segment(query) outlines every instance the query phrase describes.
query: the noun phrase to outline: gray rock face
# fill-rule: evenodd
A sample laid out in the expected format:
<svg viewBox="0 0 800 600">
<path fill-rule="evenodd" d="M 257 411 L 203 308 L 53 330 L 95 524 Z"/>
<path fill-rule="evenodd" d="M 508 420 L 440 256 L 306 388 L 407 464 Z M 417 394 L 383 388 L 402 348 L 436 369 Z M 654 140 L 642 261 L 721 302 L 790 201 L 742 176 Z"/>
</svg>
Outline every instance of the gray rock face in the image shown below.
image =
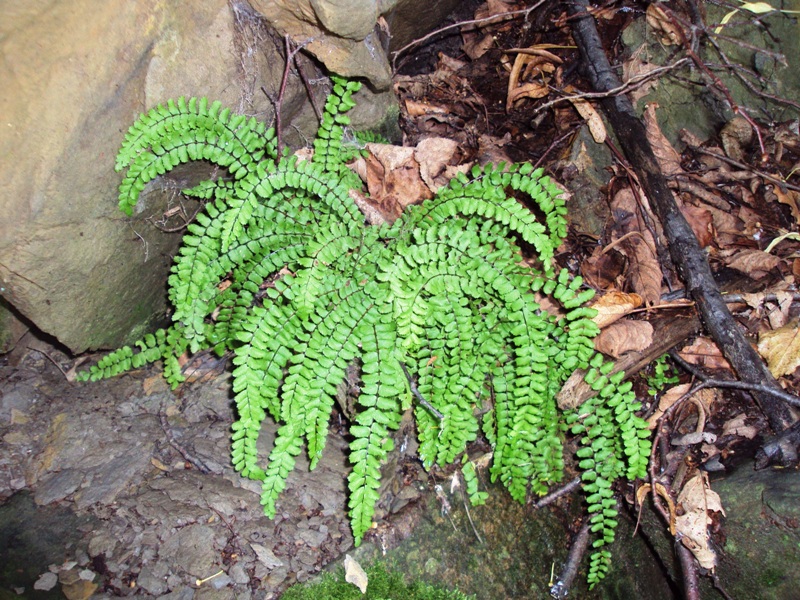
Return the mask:
<svg viewBox="0 0 800 600">
<path fill-rule="evenodd" d="M 182 232 L 165 233 L 163 229 L 180 224 L 163 219 L 168 210 L 182 210 L 179 190 L 209 176 L 208 170 L 179 169 L 149 185 L 133 219 L 126 219 L 116 208 L 116 192 L 121 176 L 113 171 L 114 159 L 125 132 L 139 114 L 170 98 L 185 95 L 204 95 L 270 123 L 274 110 L 262 88 L 277 98 L 283 66 L 283 33 L 302 35 L 304 30 L 285 20 L 272 26 L 244 0 L 210 0 L 200 3 L 178 3 L 159 0 L 93 2 L 89 0 L 37 0 L 5 7 L 0 29 L 0 102 L 0 155 L 4 162 L 0 177 L 0 296 L 42 331 L 52 335 L 74 352 L 129 343 L 165 318 L 165 281 Z M 384 52 L 372 38 L 376 7 L 360 22 L 334 15 L 337 2 L 314 2 L 324 14 L 324 22 L 348 35 L 368 35 L 356 44 L 361 51 L 336 51 L 354 58 L 338 73 L 369 78 L 377 87 L 389 88 L 390 76 Z M 303 85 L 297 78 L 290 80 L 282 105 L 283 123 L 297 127 L 307 139 L 312 137 L 317 124 Z M 318 21 L 313 8 L 306 1 L 288 11 L 291 22 Z M 390 92 L 375 95 L 381 120 L 392 100 Z M 312 64 L 303 57 L 309 78 L 317 77 Z M 363 114 L 375 118 L 375 104 Z M 370 105 L 369 92 L 358 99 Z M 321 101 L 325 86 L 316 86 Z"/>
</svg>

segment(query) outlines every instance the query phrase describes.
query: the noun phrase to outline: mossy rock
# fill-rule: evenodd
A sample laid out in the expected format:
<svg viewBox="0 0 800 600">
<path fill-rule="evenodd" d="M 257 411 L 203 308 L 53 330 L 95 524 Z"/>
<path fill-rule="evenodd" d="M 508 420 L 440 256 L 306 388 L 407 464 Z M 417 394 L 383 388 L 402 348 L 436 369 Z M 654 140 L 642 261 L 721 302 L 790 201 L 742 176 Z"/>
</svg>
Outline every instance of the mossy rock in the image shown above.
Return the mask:
<svg viewBox="0 0 800 600">
<path fill-rule="evenodd" d="M 368 587 L 364 594 L 354 585 L 345 581 L 345 570 L 340 567 L 336 571 L 324 574 L 321 580 L 311 583 L 298 584 L 292 587 L 282 596 L 283 600 L 380 600 L 390 598 L 401 598 L 407 600 L 467 600 L 475 598 L 456 591 L 434 586 L 419 580 L 407 582 L 401 572 L 382 562 L 376 562 L 365 569 L 368 577 Z"/>
</svg>

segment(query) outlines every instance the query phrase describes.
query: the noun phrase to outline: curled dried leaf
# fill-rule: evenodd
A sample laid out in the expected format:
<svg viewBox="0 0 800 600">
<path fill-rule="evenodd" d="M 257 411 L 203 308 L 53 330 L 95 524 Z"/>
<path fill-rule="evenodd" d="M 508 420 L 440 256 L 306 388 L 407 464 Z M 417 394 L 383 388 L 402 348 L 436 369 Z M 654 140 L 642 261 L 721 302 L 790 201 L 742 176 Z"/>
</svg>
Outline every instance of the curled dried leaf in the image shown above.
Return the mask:
<svg viewBox="0 0 800 600">
<path fill-rule="evenodd" d="M 626 319 L 614 323 L 601 331 L 595 341 L 595 348 L 599 351 L 616 358 L 628 352 L 645 350 L 653 343 L 653 327 L 648 321 L 634 321 Z"/>
</svg>

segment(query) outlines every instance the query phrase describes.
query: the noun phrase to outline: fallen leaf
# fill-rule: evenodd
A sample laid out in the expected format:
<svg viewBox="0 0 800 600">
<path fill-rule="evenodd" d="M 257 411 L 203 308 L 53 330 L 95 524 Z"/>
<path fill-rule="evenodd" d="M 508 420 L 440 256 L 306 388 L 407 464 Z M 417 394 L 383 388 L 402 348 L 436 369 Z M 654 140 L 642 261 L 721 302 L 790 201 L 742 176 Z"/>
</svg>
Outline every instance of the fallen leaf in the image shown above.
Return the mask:
<svg viewBox="0 0 800 600">
<path fill-rule="evenodd" d="M 649 429 L 653 429 L 663 414 L 685 394 L 690 390 L 691 384 L 680 384 L 669 389 L 661 396 L 657 409 L 647 420 Z M 702 411 L 708 414 L 710 406 L 719 398 L 718 390 L 705 388 L 699 391 L 693 395 L 692 399 L 700 405 L 695 408 L 699 411 Z"/>
<path fill-rule="evenodd" d="M 728 421 L 723 425 L 722 436 L 729 435 L 734 435 L 746 438 L 747 439 L 754 439 L 759 432 L 757 427 L 746 425 L 746 414 L 740 414 Z"/>
<path fill-rule="evenodd" d="M 594 341 L 595 347 L 598 351 L 616 358 L 630 351 L 642 351 L 653 343 L 653 327 L 648 321 L 635 321 L 626 319 L 614 323 L 601 331 Z"/>
<path fill-rule="evenodd" d="M 600 329 L 604 328 L 628 314 L 633 310 L 640 307 L 643 301 L 640 295 L 614 291 L 606 293 L 592 304 L 592 308 L 599 312 L 592 320 L 597 324 Z"/>
<path fill-rule="evenodd" d="M 730 369 L 730 365 L 723 355 L 718 346 L 709 338 L 703 336 L 699 336 L 689 345 L 680 350 L 679 355 L 689 363 L 713 369 Z"/>
<path fill-rule="evenodd" d="M 368 586 L 368 579 L 367 575 L 359 563 L 348 554 L 346 554 L 344 562 L 345 574 L 345 581 L 354 585 L 360 590 L 362 594 L 365 594 Z"/>
<path fill-rule="evenodd" d="M 463 34 L 464 43 L 462 45 L 463 52 L 473 60 L 477 60 L 487 52 L 491 48 L 496 44 L 495 36 L 490 33 L 486 33 L 481 36 L 473 32 L 467 34 Z"/>
<path fill-rule="evenodd" d="M 424 138 L 418 143 L 414 153 L 414 157 L 418 163 L 422 180 L 433 193 L 437 192 L 439 188 L 449 183 L 449 179 L 441 176 L 446 173 L 446 168 L 454 159 L 459 150 L 459 146 L 456 141 L 440 137 Z"/>
<path fill-rule="evenodd" d="M 655 242 L 651 233 L 641 222 L 638 203 L 631 188 L 625 187 L 616 192 L 610 207 L 616 223 L 615 240 L 612 245 L 625 255 L 628 260 L 626 279 L 633 291 L 640 295 L 647 306 L 655 305 L 660 301 L 662 276 L 661 267 L 656 254 Z"/>
<path fill-rule="evenodd" d="M 656 115 L 656 111 L 659 106 L 656 102 L 652 102 L 647 104 L 642 118 L 644 123 L 648 140 L 653 149 L 654 153 L 663 173 L 668 176 L 684 171 L 680 164 L 680 155 L 673 147 L 661 130 Z"/>
<path fill-rule="evenodd" d="M 555 65 L 564 62 L 561 58 L 547 50 L 545 46 L 532 46 L 527 48 L 517 48 L 509 50 L 517 53 L 509 76 L 506 107 L 507 112 L 511 110 L 515 102 L 523 97 L 538 98 L 547 96 L 550 91 L 546 81 L 547 75 L 555 71 Z M 532 82 L 519 84 L 526 79 L 536 79 Z"/>
<path fill-rule="evenodd" d="M 424 199 L 432 198 L 433 194 L 421 178 L 419 164 L 414 157 L 415 148 L 381 144 L 370 143 L 366 145 L 370 153 L 366 160 L 367 187 L 370 195 L 369 200 L 381 213 L 387 222 L 392 222 L 398 218 L 406 206 Z"/>
<path fill-rule="evenodd" d="M 624 254 L 615 250 L 606 252 L 602 247 L 596 247 L 591 255 L 581 263 L 581 274 L 585 281 L 592 287 L 599 290 L 613 290 L 617 285 L 618 280 L 622 280 L 621 276 L 624 270 L 625 264 Z"/>
<path fill-rule="evenodd" d="M 779 329 L 762 333 L 759 337 L 758 350 L 761 355 L 767 362 L 768 367 L 774 377 L 779 377 L 793 373 L 800 364 L 800 329 L 798 329 L 799 322 L 795 321 Z"/>
<path fill-rule="evenodd" d="M 627 82 L 644 77 L 655 69 L 659 68 L 658 64 L 646 62 L 639 58 L 639 53 L 637 50 L 631 58 L 623 63 L 623 81 Z M 656 79 L 652 79 L 631 90 L 628 95 L 635 105 L 640 99 L 648 94 L 656 85 Z M 647 48 L 643 44 L 642 49 Z"/>
<path fill-rule="evenodd" d="M 660 7 L 653 3 L 648 6 L 646 13 L 646 19 L 648 26 L 658 34 L 660 42 L 666 46 L 677 45 L 681 42 L 683 35 L 679 28 Z"/>
<path fill-rule="evenodd" d="M 678 504 L 682 506 L 684 514 L 676 518 L 676 533 L 682 544 L 690 550 L 703 568 L 713 570 L 716 566 L 716 554 L 710 546 L 708 531 L 708 525 L 714 522 L 708 512 L 718 512 L 725 515 L 719 496 L 709 486 L 706 475 L 698 472 L 686 482 L 678 497 Z"/>
<path fill-rule="evenodd" d="M 669 514 L 669 525 L 671 534 L 675 536 L 675 506 L 673 501 L 663 484 L 657 482 L 655 485 L 656 492 L 660 496 L 667 502 Z M 652 488 L 651 483 L 645 483 L 638 488 L 636 494 L 637 505 L 642 506 L 644 499 L 651 490 Z"/>
<path fill-rule="evenodd" d="M 586 121 L 590 132 L 595 142 L 599 144 L 605 143 L 607 132 L 602 119 L 600 115 L 593 105 L 584 99 L 578 98 L 569 98 L 579 115 Z"/>
<path fill-rule="evenodd" d="M 779 265 L 782 259 L 757 249 L 751 248 L 739 251 L 734 255 L 733 259 L 728 262 L 728 266 L 747 275 L 753 279 L 760 279 L 766 276 L 768 272 Z"/>
<path fill-rule="evenodd" d="M 709 210 L 687 203 L 681 203 L 680 209 L 693 231 L 701 247 L 705 248 L 711 244 L 714 239 L 714 235 L 713 216 Z"/>
<path fill-rule="evenodd" d="M 170 467 L 167 466 L 155 457 L 151 457 L 151 464 L 157 469 L 162 471 L 167 472 L 171 471 Z"/>
<path fill-rule="evenodd" d="M 750 123 L 740 115 L 736 115 L 721 128 L 720 136 L 725 153 L 728 157 L 740 162 L 745 159 L 745 149 L 751 142 L 753 138 L 753 129 Z"/>
</svg>

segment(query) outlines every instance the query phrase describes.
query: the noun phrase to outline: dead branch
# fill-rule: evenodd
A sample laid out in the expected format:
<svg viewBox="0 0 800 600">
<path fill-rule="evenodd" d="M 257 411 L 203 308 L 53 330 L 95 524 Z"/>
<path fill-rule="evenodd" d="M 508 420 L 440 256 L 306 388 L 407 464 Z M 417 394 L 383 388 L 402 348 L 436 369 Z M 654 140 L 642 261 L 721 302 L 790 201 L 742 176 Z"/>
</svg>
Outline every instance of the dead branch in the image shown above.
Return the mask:
<svg viewBox="0 0 800 600">
<path fill-rule="evenodd" d="M 590 535 L 590 522 L 587 520 L 582 526 L 573 542 L 569 552 L 566 564 L 556 583 L 550 589 L 550 596 L 559 600 L 563 600 L 568 598 L 570 589 L 576 577 L 581 560 L 588 547 Z"/>
<path fill-rule="evenodd" d="M 619 95 L 599 100 L 602 106 L 657 216 L 661 222 L 671 255 L 679 274 L 697 305 L 704 325 L 743 381 L 778 388 L 777 383 L 735 322 L 715 282 L 709 265 L 689 225 L 678 208 L 667 182 L 659 167 L 642 122 L 636 115 L 632 104 L 627 96 Z M 587 11 L 589 4 L 587 0 L 574 0 L 568 4 L 574 38 L 582 56 L 584 68 L 593 88 L 606 93 L 622 84 L 611 66 L 603 48 L 594 19 Z M 754 393 L 755 398 L 776 434 L 787 429 L 795 420 L 787 405 L 769 394 Z"/>
</svg>

